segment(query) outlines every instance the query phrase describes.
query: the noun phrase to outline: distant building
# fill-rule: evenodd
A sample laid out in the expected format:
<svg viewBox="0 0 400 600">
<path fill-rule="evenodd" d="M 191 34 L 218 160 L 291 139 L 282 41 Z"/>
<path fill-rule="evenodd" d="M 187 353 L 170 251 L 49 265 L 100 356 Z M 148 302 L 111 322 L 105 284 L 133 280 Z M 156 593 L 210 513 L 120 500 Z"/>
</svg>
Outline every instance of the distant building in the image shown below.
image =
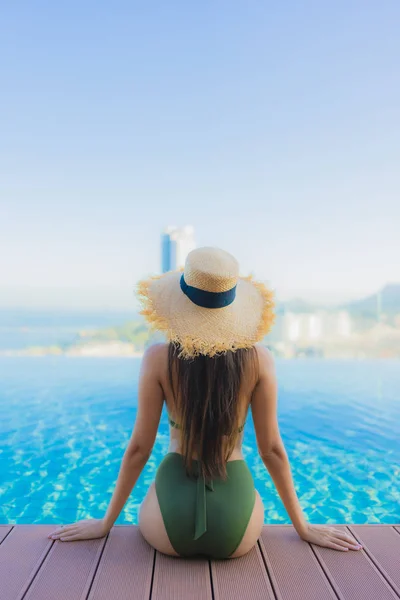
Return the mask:
<svg viewBox="0 0 400 600">
<path fill-rule="evenodd" d="M 162 234 L 161 241 L 161 269 L 163 273 L 183 267 L 188 253 L 196 247 L 194 236 L 194 228 L 190 225 L 180 228 L 172 226 L 167 227 Z"/>
<path fill-rule="evenodd" d="M 340 311 L 337 316 L 337 332 L 339 336 L 344 337 L 348 337 L 351 335 L 353 327 L 352 326 L 352 320 L 350 314 L 346 311 Z"/>
<path fill-rule="evenodd" d="M 330 339 L 348 337 L 352 334 L 352 323 L 350 315 L 347 311 L 329 311 L 319 310 L 311 313 L 302 313 L 286 312 L 283 318 L 282 339 L 283 342 L 300 344 L 301 345 L 310 345 L 323 343 Z"/>
<path fill-rule="evenodd" d="M 352 332 L 352 322 L 350 314 L 344 310 L 339 311 L 331 311 L 326 314 L 324 326 L 324 337 L 327 339 L 341 338 L 345 338 L 350 336 Z"/>
</svg>

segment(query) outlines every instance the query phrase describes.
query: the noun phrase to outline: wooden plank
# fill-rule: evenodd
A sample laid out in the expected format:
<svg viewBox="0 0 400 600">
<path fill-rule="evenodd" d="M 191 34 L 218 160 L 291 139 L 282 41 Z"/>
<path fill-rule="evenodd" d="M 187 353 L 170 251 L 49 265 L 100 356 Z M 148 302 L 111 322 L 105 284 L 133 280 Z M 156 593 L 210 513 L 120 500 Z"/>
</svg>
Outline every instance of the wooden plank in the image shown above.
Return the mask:
<svg viewBox="0 0 400 600">
<path fill-rule="evenodd" d="M 0 525 L 0 545 L 2 542 L 11 530 L 12 530 L 13 526 L 9 525 L 10 526 L 4 525 Z"/>
<path fill-rule="evenodd" d="M 214 600 L 243 600 L 247 599 L 256 600 L 274 600 L 275 598 L 263 560 L 260 549 L 257 544 L 252 550 L 242 557 L 225 560 L 211 560 L 211 566 L 212 580 L 214 595 Z"/>
<path fill-rule="evenodd" d="M 377 524 L 371 525 L 355 525 L 349 526 L 349 529 L 363 546 L 365 551 L 389 583 L 400 597 L 400 536 L 394 527 L 385 527 Z"/>
<path fill-rule="evenodd" d="M 145 540 L 141 534 L 138 526 L 128 525 L 114 525 L 110 531 L 89 596 L 87 600 L 109 600 L 113 598 L 120 600 L 147 600 L 150 595 L 151 584 L 155 551 Z"/>
<path fill-rule="evenodd" d="M 321 565 L 334 588 L 340 600 L 389 600 L 398 599 L 397 595 L 363 549 L 358 551 L 350 550 L 345 552 L 319 546 L 312 544 L 314 550 L 321 563 Z M 334 526 L 336 528 L 351 534 L 350 528 L 344 526 Z"/>
<path fill-rule="evenodd" d="M 54 542 L 50 552 L 46 557 L 39 571 L 28 590 L 24 600 L 81 600 L 85 599 L 91 586 L 100 556 L 106 542 L 106 537 L 89 540 L 82 540 L 66 542 L 58 540 Z"/>
<path fill-rule="evenodd" d="M 212 600 L 209 561 L 204 559 L 183 559 L 169 556 L 156 552 L 154 575 L 151 600 Z"/>
<path fill-rule="evenodd" d="M 54 543 L 54 542 L 46 537 L 57 525 L 16 525 L 0 545 L 0 596 L 1 600 L 16 600 L 22 597 L 34 577 L 40 568 L 43 561 Z"/>
<path fill-rule="evenodd" d="M 278 600 L 336 600 L 337 597 L 319 564 L 309 544 L 300 538 L 293 526 L 264 526 L 259 543 Z"/>
<path fill-rule="evenodd" d="M 46 535 L 58 526 L 53 525 L 0 525 L 0 600 L 125 600 L 148 600 L 152 588 L 152 600 L 272 600 L 383 600 L 400 599 L 400 525 L 339 525 L 335 527 L 351 534 L 365 546 L 364 550 L 343 552 L 308 544 L 301 540 L 291 525 L 265 525 L 257 546 L 244 557 L 222 561 L 208 561 L 204 559 L 180 559 L 156 553 L 143 539 L 137 526 L 128 525 L 114 526 L 106 538 L 71 542 L 51 541 Z"/>
</svg>

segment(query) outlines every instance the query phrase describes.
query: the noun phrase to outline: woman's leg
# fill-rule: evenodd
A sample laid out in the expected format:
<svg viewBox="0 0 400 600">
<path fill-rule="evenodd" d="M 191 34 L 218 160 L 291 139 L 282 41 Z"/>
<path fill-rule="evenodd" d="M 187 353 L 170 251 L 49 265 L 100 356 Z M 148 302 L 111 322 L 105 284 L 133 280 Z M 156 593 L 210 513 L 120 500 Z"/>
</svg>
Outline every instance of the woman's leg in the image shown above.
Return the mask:
<svg viewBox="0 0 400 600">
<path fill-rule="evenodd" d="M 145 498 L 140 506 L 139 517 L 139 527 L 143 536 L 150 545 L 160 552 L 166 554 L 173 556 L 179 556 L 170 543 L 165 527 L 159 505 L 155 487 L 155 481 L 150 486 Z"/>
<path fill-rule="evenodd" d="M 256 491 L 256 496 L 253 511 L 248 524 L 244 535 L 238 547 L 228 558 L 236 558 L 242 556 L 251 550 L 256 543 L 261 534 L 264 521 L 264 508 L 262 500 L 257 490 Z"/>
</svg>

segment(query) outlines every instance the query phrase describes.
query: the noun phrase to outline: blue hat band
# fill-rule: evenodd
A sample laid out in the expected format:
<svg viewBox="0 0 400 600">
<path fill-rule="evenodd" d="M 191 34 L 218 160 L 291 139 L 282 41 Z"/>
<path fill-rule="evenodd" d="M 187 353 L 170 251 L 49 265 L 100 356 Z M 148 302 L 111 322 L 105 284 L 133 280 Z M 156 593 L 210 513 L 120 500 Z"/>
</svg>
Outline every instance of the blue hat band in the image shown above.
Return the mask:
<svg viewBox="0 0 400 600">
<path fill-rule="evenodd" d="M 194 287 L 187 284 L 184 278 L 184 274 L 182 274 L 180 281 L 180 287 L 184 294 L 196 305 L 206 308 L 222 308 L 228 306 L 234 301 L 236 294 L 236 285 L 232 288 L 226 291 L 220 292 L 211 292 Z"/>
</svg>

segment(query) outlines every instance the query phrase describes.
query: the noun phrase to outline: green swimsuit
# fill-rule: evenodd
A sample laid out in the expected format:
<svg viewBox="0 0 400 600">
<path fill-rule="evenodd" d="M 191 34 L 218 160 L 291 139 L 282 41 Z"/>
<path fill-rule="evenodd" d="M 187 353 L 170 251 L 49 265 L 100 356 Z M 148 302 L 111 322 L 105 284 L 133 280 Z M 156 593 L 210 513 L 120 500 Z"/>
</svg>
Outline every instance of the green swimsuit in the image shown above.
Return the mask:
<svg viewBox="0 0 400 600">
<path fill-rule="evenodd" d="M 157 469 L 155 481 L 156 492 L 162 516 L 170 542 L 177 553 L 183 557 L 202 555 L 212 558 L 228 558 L 240 544 L 253 511 L 255 500 L 255 489 L 253 477 L 244 459 L 228 461 L 226 465 L 227 471 L 227 480 L 217 479 L 206 481 L 199 473 L 199 461 L 193 460 L 196 478 L 192 479 L 186 475 L 183 456 L 176 452 L 168 452 Z M 171 427 L 180 428 L 180 425 L 169 419 Z M 243 431 L 244 423 L 238 430 Z"/>
</svg>

